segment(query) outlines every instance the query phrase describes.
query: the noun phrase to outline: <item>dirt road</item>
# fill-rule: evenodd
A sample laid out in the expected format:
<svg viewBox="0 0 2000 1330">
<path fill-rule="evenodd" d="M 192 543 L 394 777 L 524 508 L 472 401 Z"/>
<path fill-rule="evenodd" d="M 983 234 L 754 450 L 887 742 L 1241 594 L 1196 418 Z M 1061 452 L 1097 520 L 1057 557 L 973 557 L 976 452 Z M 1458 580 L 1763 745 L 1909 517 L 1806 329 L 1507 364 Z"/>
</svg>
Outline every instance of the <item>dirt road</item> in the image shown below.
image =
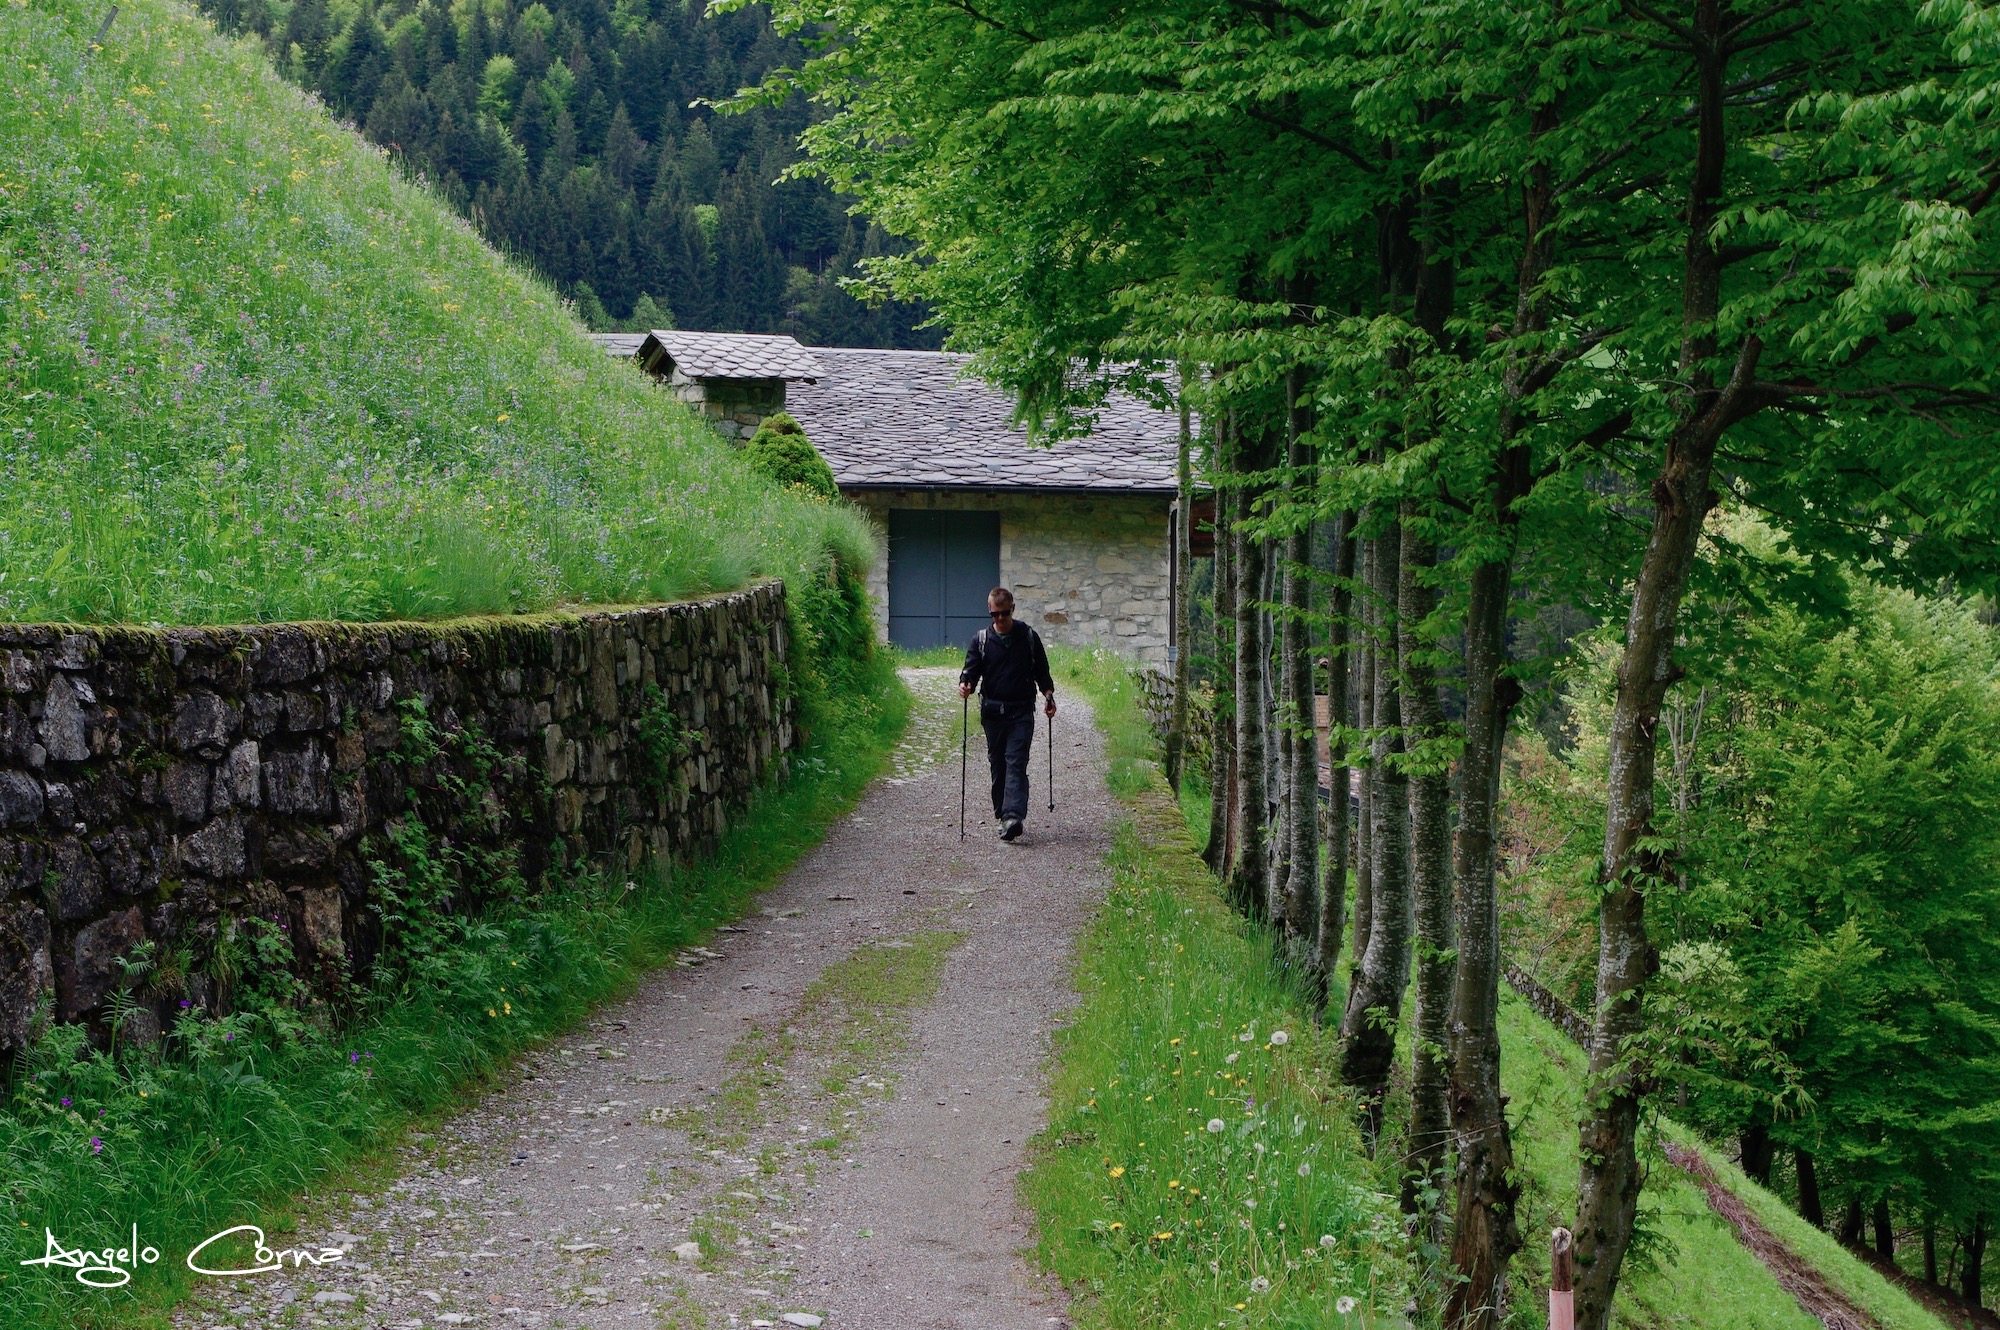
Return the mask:
<svg viewBox="0 0 2000 1330">
<path fill-rule="evenodd" d="M 1013 1197 L 1025 1143 L 1046 1120 L 1041 1073 L 1050 1034 L 1074 999 L 1068 979 L 1071 944 L 1106 886 L 1102 864 L 1114 818 L 1098 737 L 1081 700 L 1067 695 L 1056 728 L 1057 813 L 1046 813 L 1041 748 L 1028 835 L 1005 846 L 982 813 L 976 731 L 969 837 L 958 841 L 958 705 L 948 669 L 908 672 L 921 703 L 890 774 L 746 917 L 582 1029 L 521 1062 L 509 1083 L 405 1150 L 399 1177 L 385 1187 L 313 1198 L 310 1221 L 287 1245 L 322 1240 L 347 1248 L 345 1260 L 317 1271 L 209 1284 L 175 1316 L 178 1326 L 569 1327 L 815 1325 L 841 1330 L 934 1327 L 1042 1330 L 1065 1323 L 1063 1297 L 1020 1255 L 1032 1234 Z"/>
</svg>

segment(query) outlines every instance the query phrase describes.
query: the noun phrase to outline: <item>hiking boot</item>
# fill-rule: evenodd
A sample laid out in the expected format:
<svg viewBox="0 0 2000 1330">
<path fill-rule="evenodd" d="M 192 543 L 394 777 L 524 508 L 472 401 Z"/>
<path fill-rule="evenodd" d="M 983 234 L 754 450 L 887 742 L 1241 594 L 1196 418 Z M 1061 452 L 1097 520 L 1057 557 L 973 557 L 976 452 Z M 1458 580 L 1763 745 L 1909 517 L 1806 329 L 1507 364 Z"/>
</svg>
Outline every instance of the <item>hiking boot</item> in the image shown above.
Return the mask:
<svg viewBox="0 0 2000 1330">
<path fill-rule="evenodd" d="M 1013 842 L 1024 833 L 1024 825 L 1021 819 L 1008 819 L 999 833 L 1003 841 Z"/>
</svg>

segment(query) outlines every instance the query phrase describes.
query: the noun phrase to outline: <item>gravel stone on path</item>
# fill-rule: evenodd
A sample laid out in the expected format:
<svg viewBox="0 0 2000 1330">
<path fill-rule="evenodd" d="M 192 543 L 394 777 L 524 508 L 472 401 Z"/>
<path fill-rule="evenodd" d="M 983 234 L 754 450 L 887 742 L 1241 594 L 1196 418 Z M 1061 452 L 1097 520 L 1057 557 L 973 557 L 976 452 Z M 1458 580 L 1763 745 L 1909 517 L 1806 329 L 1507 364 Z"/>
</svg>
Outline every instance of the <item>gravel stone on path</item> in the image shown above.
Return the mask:
<svg viewBox="0 0 2000 1330">
<path fill-rule="evenodd" d="M 1075 999 L 1069 976 L 1074 940 L 1107 886 L 1103 862 L 1118 815 L 1104 784 L 1102 746 L 1082 700 L 1065 692 L 1055 731 L 1058 811 L 1048 814 L 1041 752 L 1027 836 L 1002 845 L 982 811 L 984 777 L 971 779 L 966 841 L 958 840 L 959 713 L 951 669 L 906 670 L 920 703 L 887 776 L 748 914 L 576 1030 L 523 1058 L 506 1084 L 403 1148 L 396 1177 L 366 1192 L 331 1188 L 307 1198 L 297 1239 L 347 1248 L 341 1263 L 266 1277 L 204 1284 L 175 1312 L 175 1326 L 488 1327 L 580 1328 L 823 1324 L 827 1330 L 1046 1330 L 1066 1324 L 1064 1294 L 1022 1256 L 1034 1237 L 1013 1189 L 1028 1139 L 1047 1122 L 1042 1073 L 1051 1034 Z M 930 1002 L 896 1014 L 814 982 L 849 958 L 927 954 L 953 940 Z"/>
</svg>

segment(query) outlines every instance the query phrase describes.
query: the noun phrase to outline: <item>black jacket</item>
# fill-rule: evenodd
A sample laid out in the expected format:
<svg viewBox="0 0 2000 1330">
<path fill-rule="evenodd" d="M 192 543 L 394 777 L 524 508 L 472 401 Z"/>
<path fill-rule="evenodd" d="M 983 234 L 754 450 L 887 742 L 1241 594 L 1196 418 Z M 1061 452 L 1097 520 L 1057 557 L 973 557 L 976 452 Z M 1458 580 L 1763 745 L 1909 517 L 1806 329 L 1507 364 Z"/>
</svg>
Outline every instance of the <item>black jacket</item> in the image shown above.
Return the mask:
<svg viewBox="0 0 2000 1330">
<path fill-rule="evenodd" d="M 961 684 L 979 684 L 982 698 L 1003 703 L 1033 702 L 1037 686 L 1043 693 L 1053 693 L 1054 685 L 1044 645 L 1035 630 L 1017 621 L 1012 632 L 1003 636 L 989 628 L 980 630 L 969 643 L 960 679 Z"/>
</svg>

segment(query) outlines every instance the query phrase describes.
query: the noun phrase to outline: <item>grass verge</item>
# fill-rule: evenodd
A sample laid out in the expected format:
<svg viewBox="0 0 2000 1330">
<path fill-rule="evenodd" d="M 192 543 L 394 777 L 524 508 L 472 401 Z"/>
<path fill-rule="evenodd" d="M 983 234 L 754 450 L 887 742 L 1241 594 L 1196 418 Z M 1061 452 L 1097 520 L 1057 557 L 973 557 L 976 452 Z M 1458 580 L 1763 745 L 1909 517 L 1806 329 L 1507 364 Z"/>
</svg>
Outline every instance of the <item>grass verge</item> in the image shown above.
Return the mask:
<svg viewBox="0 0 2000 1330">
<path fill-rule="evenodd" d="M 1390 1188 L 1362 1148 L 1347 1095 L 1331 1078 L 1331 1040 L 1303 1017 L 1297 995 L 1268 963 L 1269 945 L 1228 907 L 1200 861 L 1180 810 L 1162 782 L 1131 680 L 1116 657 L 1063 653 L 1057 674 L 1091 699 L 1106 742 L 1110 785 L 1131 811 L 1109 859 L 1112 888 L 1080 945 L 1076 976 L 1082 1003 L 1058 1043 L 1051 1126 L 1036 1141 L 1021 1195 L 1039 1222 L 1038 1258 L 1080 1295 L 1070 1314 L 1079 1327 L 1398 1326 L 1417 1258 L 1404 1241 Z"/>
<path fill-rule="evenodd" d="M 712 856 L 627 883 L 621 878 L 587 878 L 566 895 L 518 915 L 483 919 L 451 968 L 494 981 L 490 996 L 467 998 L 464 988 L 412 994 L 331 1035 L 297 1029 L 288 1039 L 250 1018 L 186 1019 L 169 1043 L 174 1055 L 92 1053 L 59 1032 L 34 1050 L 0 1120 L 0 1302 L 8 1330 L 46 1330 L 157 1323 L 191 1278 L 180 1259 L 200 1239 L 234 1223 L 258 1223 L 277 1237 L 289 1229 L 294 1196 L 337 1170 L 365 1169 L 382 1158 L 416 1121 L 453 1108 L 526 1046 L 561 1030 L 741 909 L 818 841 L 882 768 L 908 717 L 910 698 L 887 660 L 879 658 L 862 679 L 867 699 L 832 708 L 786 782 L 764 792 Z M 19 1267 L 18 1261 L 43 1254 L 44 1227 L 71 1246 L 114 1244 L 134 1225 L 162 1259 L 138 1268 L 129 1286 L 103 1292 L 80 1285 L 63 1268 Z"/>
</svg>

